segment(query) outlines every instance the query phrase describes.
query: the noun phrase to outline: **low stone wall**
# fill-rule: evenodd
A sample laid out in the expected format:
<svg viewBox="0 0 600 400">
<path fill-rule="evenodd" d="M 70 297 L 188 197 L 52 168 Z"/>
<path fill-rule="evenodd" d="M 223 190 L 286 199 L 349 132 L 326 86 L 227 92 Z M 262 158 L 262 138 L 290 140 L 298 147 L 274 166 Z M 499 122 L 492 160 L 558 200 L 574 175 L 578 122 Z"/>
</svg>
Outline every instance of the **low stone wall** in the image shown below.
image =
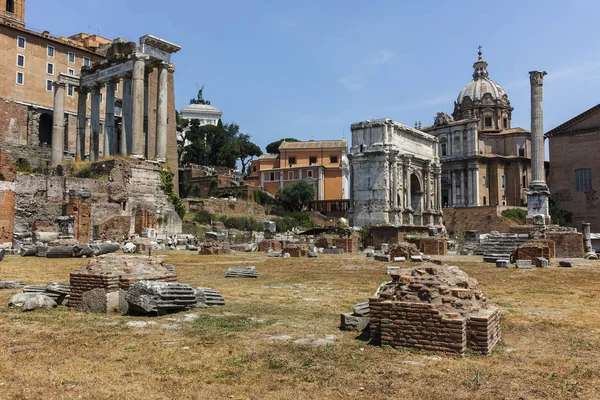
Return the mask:
<svg viewBox="0 0 600 400">
<path fill-rule="evenodd" d="M 212 239 L 209 239 L 204 242 L 200 244 L 200 248 L 197 254 L 204 255 L 218 255 L 227 254 L 228 250 L 224 248 L 220 242 Z"/>
<path fill-rule="evenodd" d="M 468 347 L 477 352 L 485 354 L 489 354 L 495 345 L 499 342 L 501 337 L 500 330 L 500 313 L 498 308 L 491 308 L 487 310 L 483 310 L 477 315 L 473 315 L 468 319 L 467 324 Z"/>
<path fill-rule="evenodd" d="M 447 240 L 438 238 L 423 238 L 421 241 L 421 249 L 425 255 L 447 255 L 448 251 L 448 244 Z"/>
<path fill-rule="evenodd" d="M 511 262 L 515 262 L 517 260 L 530 260 L 534 265 L 536 258 L 542 257 L 550 261 L 555 256 L 555 245 L 554 241 L 546 239 L 537 239 L 528 241 L 516 248 L 511 255 Z"/>
<path fill-rule="evenodd" d="M 546 238 L 555 241 L 555 249 L 556 257 L 573 258 L 581 258 L 584 256 L 583 241 L 583 234 L 576 232 L 546 232 Z"/>
<path fill-rule="evenodd" d="M 270 249 L 273 251 L 281 251 L 283 247 L 281 241 L 275 240 L 263 240 L 263 241 L 259 243 L 259 251 L 262 252 L 266 252 Z"/>
<path fill-rule="evenodd" d="M 357 253 L 358 251 L 358 238 L 356 237 L 344 238 L 339 238 L 339 237 L 334 239 L 334 244 L 333 244 L 336 248 L 340 248 L 344 250 L 344 253 Z"/>
<path fill-rule="evenodd" d="M 288 244 L 283 248 L 283 252 L 286 253 L 290 254 L 290 257 L 306 257 L 308 249 L 305 245 L 295 244 Z"/>
</svg>

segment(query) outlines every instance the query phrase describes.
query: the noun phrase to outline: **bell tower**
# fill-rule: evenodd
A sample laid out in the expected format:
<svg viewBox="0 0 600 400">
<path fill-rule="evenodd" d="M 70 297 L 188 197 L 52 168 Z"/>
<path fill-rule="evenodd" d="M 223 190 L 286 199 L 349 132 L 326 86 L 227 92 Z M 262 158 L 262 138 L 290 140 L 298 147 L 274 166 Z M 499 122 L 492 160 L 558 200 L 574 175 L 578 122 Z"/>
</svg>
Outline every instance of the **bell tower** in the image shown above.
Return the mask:
<svg viewBox="0 0 600 400">
<path fill-rule="evenodd" d="M 25 27 L 25 6 L 26 0 L 0 0 L 0 22 L 5 24 L 12 25 L 16 25 L 21 27 Z"/>
</svg>

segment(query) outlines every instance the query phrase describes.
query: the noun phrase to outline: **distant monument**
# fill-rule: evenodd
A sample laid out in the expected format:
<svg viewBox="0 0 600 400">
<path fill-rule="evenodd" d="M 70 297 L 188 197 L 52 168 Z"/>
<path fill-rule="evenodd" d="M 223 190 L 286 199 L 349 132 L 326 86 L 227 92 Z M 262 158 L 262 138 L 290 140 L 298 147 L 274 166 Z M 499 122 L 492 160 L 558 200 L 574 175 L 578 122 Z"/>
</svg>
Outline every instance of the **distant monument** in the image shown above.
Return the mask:
<svg viewBox="0 0 600 400">
<path fill-rule="evenodd" d="M 190 104 L 196 104 L 207 105 L 211 105 L 210 101 L 206 100 L 203 99 L 203 95 L 204 85 L 200 88 L 199 88 L 197 97 L 196 99 L 192 99 L 190 100 Z"/>
</svg>

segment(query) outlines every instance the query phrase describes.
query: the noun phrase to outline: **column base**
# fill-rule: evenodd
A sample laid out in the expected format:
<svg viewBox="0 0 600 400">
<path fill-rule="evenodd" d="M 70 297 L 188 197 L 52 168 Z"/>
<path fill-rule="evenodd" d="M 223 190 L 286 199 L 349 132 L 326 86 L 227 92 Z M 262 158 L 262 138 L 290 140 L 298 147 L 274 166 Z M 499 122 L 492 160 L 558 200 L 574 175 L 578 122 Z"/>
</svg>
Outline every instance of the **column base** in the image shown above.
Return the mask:
<svg viewBox="0 0 600 400">
<path fill-rule="evenodd" d="M 133 158 L 141 160 L 144 160 L 145 158 L 145 156 L 143 155 L 131 154 L 130 156 Z"/>
<path fill-rule="evenodd" d="M 156 161 L 160 163 L 166 163 L 166 158 L 157 158 Z"/>
<path fill-rule="evenodd" d="M 526 219 L 528 223 L 533 223 L 533 225 L 543 225 L 551 223 L 549 211 L 549 197 L 550 193 L 545 183 L 546 182 L 539 182 L 535 186 L 533 182 L 525 192 L 527 196 L 528 208 Z"/>
</svg>

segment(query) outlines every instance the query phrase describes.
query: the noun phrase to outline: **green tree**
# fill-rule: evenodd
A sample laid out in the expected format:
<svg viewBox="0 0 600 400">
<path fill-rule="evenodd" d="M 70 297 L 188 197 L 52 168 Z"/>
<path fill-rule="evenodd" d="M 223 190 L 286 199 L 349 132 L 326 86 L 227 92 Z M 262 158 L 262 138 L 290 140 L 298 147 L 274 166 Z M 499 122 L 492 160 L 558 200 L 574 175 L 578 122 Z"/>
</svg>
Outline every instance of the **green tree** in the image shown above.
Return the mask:
<svg viewBox="0 0 600 400">
<path fill-rule="evenodd" d="M 294 138 L 284 138 L 271 143 L 269 143 L 266 147 L 266 152 L 269 154 L 279 154 L 279 150 L 278 149 L 281 144 L 283 141 L 290 142 L 298 142 L 300 141 Z"/>
<path fill-rule="evenodd" d="M 300 180 L 289 184 L 279 189 L 276 197 L 280 204 L 286 209 L 290 211 L 302 211 L 303 208 L 313 202 L 315 197 L 315 186 L 312 184 L 304 180 Z"/>
<path fill-rule="evenodd" d="M 209 125 L 200 126 L 200 121 L 197 119 L 192 119 L 189 124 L 189 129 L 186 134 L 185 139 L 190 143 L 183 149 L 181 161 L 186 164 L 210 165 L 210 147 L 208 142 L 215 133 L 216 135 L 217 127 Z"/>
<path fill-rule="evenodd" d="M 246 134 L 239 134 L 237 138 L 237 145 L 239 152 L 239 156 L 238 156 L 242 166 L 241 171 L 250 174 L 249 168 L 247 168 L 254 157 L 258 157 L 263 154 L 259 146 L 250 141 L 250 135 Z"/>
<path fill-rule="evenodd" d="M 180 116 L 179 112 L 176 111 L 176 120 L 177 140 L 177 144 L 178 162 L 181 163 L 185 150 L 185 146 L 186 138 L 187 134 L 186 129 L 189 125 L 189 120 L 185 119 Z"/>
</svg>

